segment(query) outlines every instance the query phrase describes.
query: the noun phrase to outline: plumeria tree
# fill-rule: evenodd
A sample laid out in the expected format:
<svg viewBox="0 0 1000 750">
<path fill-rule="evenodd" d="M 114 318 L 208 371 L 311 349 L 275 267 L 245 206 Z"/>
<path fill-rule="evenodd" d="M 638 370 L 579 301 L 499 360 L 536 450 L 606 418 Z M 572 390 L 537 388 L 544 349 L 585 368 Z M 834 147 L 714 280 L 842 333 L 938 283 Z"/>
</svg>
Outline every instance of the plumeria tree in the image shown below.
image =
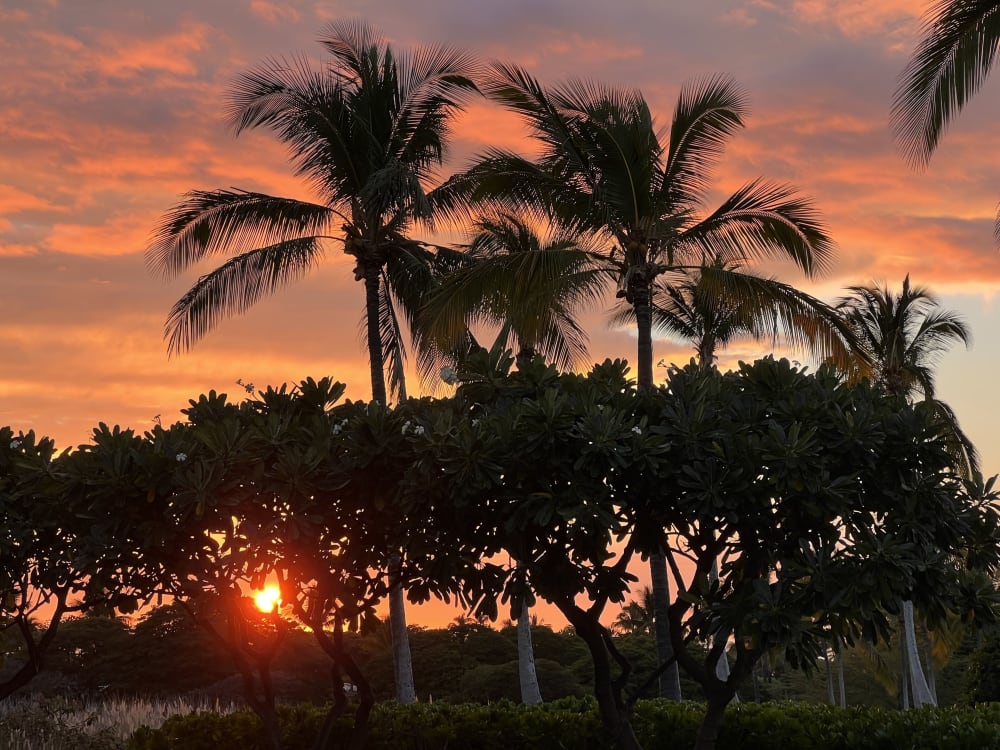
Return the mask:
<svg viewBox="0 0 1000 750">
<path fill-rule="evenodd" d="M 237 134 L 257 127 L 270 131 L 287 147 L 296 172 L 304 177 L 318 197 L 314 202 L 240 190 L 194 191 L 165 215 L 146 254 L 152 269 L 170 277 L 209 257 L 229 256 L 221 266 L 200 278 L 172 309 L 165 327 L 171 353 L 185 351 L 228 315 L 243 313 L 265 296 L 302 277 L 334 246 L 355 259 L 354 278 L 364 284 L 364 321 L 373 399 L 387 403 L 386 372 L 395 391 L 403 393 L 404 322 L 415 315 L 420 297 L 432 282 L 433 249 L 409 236 L 415 224 L 433 219 L 428 192 L 445 153 L 452 119 L 475 89 L 472 78 L 477 66 L 470 55 L 443 45 L 410 52 L 395 49 L 367 25 L 355 22 L 336 22 L 325 29 L 320 40 L 330 59 L 319 71 L 302 58 L 272 60 L 240 76 L 229 94 L 228 122 Z M 409 703 L 415 699 L 401 592 L 394 588 L 392 606 L 398 700 Z"/>
<path fill-rule="evenodd" d="M 734 81 L 725 76 L 710 77 L 682 87 L 669 129 L 659 129 L 641 92 L 579 80 L 546 87 L 519 66 L 496 63 L 490 68 L 481 87 L 487 95 L 525 120 L 540 151 L 534 160 L 502 149 L 488 149 L 468 171 L 453 178 L 436 196 L 442 208 L 455 214 L 471 202 L 498 204 L 505 210 L 541 214 L 567 230 L 591 236 L 599 249 L 599 258 L 618 297 L 631 307 L 637 334 L 636 376 L 641 390 L 653 389 L 653 295 L 659 285 L 668 284 L 671 272 L 702 267 L 706 258 L 720 258 L 731 264 L 776 257 L 790 260 L 811 275 L 825 269 L 832 257 L 833 245 L 812 203 L 789 186 L 759 179 L 747 183 L 713 209 L 707 206 L 713 171 L 728 139 L 743 125 L 747 99 Z M 667 630 L 668 581 L 663 553 L 653 551 L 650 562 L 656 608 L 657 645 L 660 661 L 670 662 L 670 639 Z M 679 683 L 675 669 L 661 682 L 661 695 L 680 698 Z"/>
</svg>

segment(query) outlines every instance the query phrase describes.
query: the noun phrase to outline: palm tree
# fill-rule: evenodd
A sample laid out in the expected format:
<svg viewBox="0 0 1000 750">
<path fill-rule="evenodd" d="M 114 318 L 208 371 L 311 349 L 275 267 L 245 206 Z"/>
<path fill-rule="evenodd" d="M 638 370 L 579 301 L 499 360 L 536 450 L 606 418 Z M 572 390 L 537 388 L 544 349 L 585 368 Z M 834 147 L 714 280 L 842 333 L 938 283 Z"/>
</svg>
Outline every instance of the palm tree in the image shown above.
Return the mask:
<svg viewBox="0 0 1000 750">
<path fill-rule="evenodd" d="M 910 163 L 926 165 L 947 126 L 984 82 L 994 66 L 1000 38 L 1000 3 L 995 0 L 937 0 L 925 17 L 920 40 L 903 73 L 895 95 L 891 112 L 891 122 L 896 139 Z M 1000 244 L 1000 214 L 994 229 L 995 240 Z"/>
<path fill-rule="evenodd" d="M 421 313 L 421 330 L 426 350 L 463 353 L 472 326 L 483 324 L 500 328 L 493 347 L 505 349 L 515 343 L 517 367 L 523 368 L 541 354 L 565 369 L 582 362 L 586 355 L 586 335 L 575 319 L 576 309 L 599 298 L 603 281 L 591 255 L 579 239 L 557 232 L 539 234 L 522 217 L 501 213 L 495 216 L 482 216 L 475 223 L 475 233 L 465 249 L 464 265 L 445 277 L 440 285 L 429 295 Z M 530 625 L 530 591 L 525 568 L 519 561 L 514 564 L 526 593 L 516 604 L 519 678 L 523 703 L 534 704 L 543 702 L 536 675 Z M 430 366 L 432 358 L 423 358 Z"/>
<path fill-rule="evenodd" d="M 818 299 L 787 284 L 740 269 L 739 265 L 717 257 L 696 269 L 685 269 L 665 275 L 665 280 L 654 287 L 652 299 L 652 328 L 670 337 L 689 342 L 694 349 L 699 367 L 706 368 L 713 366 L 718 348 L 724 348 L 740 338 L 777 342 L 779 338 L 794 349 L 807 351 L 820 361 L 842 368 L 852 368 L 867 372 L 867 364 L 851 329 L 835 309 Z M 634 310 L 630 307 L 620 307 L 613 319 L 615 323 L 634 322 Z"/>
<path fill-rule="evenodd" d="M 971 332 L 961 316 L 953 311 L 941 309 L 938 301 L 924 287 L 911 287 L 908 274 L 898 295 L 885 286 L 876 285 L 847 287 L 848 294 L 838 301 L 837 307 L 853 330 L 871 362 L 873 380 L 889 394 L 913 400 L 920 397 L 934 411 L 948 435 L 952 453 L 960 474 L 966 478 L 973 478 L 980 470 L 978 453 L 973 443 L 961 429 L 956 415 L 946 403 L 936 398 L 934 369 L 943 353 L 955 342 L 971 345 Z"/>
<path fill-rule="evenodd" d="M 487 150 L 473 167 L 453 179 L 439 194 L 441 208 L 458 213 L 464 201 L 494 201 L 510 211 L 544 211 L 552 220 L 571 231 L 589 234 L 602 248 L 601 257 L 609 276 L 617 282 L 617 294 L 632 307 L 637 329 L 637 379 L 640 390 L 653 389 L 652 294 L 659 277 L 672 271 L 698 265 L 705 254 L 736 262 L 767 257 L 790 258 L 809 274 L 824 268 L 832 257 L 832 244 L 809 201 L 796 196 L 792 188 L 756 179 L 743 186 L 713 211 L 704 211 L 712 168 L 730 135 L 743 125 L 746 98 L 732 80 L 721 75 L 683 87 L 668 132 L 659 132 L 642 93 L 577 80 L 547 89 L 520 67 L 495 63 L 481 87 L 487 95 L 523 118 L 540 148 L 536 161 L 499 149 Z M 656 612 L 658 658 L 665 664 L 672 656 L 667 610 L 669 603 L 665 550 L 650 557 Z M 679 679 L 675 664 L 661 681 L 660 695 L 680 699 Z"/>
<path fill-rule="evenodd" d="M 256 128 L 268 129 L 287 146 L 296 172 L 304 177 L 321 200 L 312 202 L 240 190 L 193 191 L 164 216 L 146 253 L 151 268 L 172 277 L 209 256 L 230 255 L 222 265 L 200 278 L 172 309 L 165 328 L 170 353 L 184 352 L 226 317 L 244 312 L 260 299 L 299 278 L 319 262 L 329 248 L 338 246 L 355 259 L 354 277 L 365 285 L 365 324 L 373 400 L 387 403 L 385 366 L 398 393 L 402 386 L 401 318 L 413 318 L 422 285 L 428 282 L 433 255 L 426 245 L 407 237 L 416 222 L 429 222 L 432 216 L 427 187 L 442 161 L 452 118 L 475 88 L 472 80 L 477 66 L 469 55 L 443 45 L 410 52 L 394 50 L 367 25 L 351 21 L 329 25 L 319 40 L 331 57 L 325 69 L 315 70 L 302 58 L 269 61 L 239 77 L 229 96 L 228 121 L 237 134 Z M 396 644 L 397 691 L 400 701 L 414 701 L 401 593 L 396 585 L 390 600 Z"/>
<path fill-rule="evenodd" d="M 498 329 L 494 347 L 514 347 L 519 368 L 541 354 L 563 369 L 583 363 L 586 356 L 586 334 L 577 321 L 577 311 L 601 298 L 604 281 L 599 264 L 583 240 L 555 230 L 539 233 L 522 217 L 500 212 L 497 216 L 481 216 L 475 222 L 470 244 L 464 245 L 463 265 L 450 274 L 428 295 L 421 312 L 420 329 L 427 348 L 460 352 L 467 339 L 470 328 L 483 325 Z"/>
<path fill-rule="evenodd" d="M 664 275 L 653 289 L 652 318 L 654 327 L 669 336 L 689 341 L 695 350 L 698 364 L 704 370 L 713 366 L 718 348 L 727 346 L 740 337 L 775 340 L 782 338 L 793 347 L 808 350 L 819 359 L 841 367 L 867 371 L 868 364 L 852 331 L 837 311 L 814 297 L 776 280 L 741 271 L 738 264 L 728 263 L 718 256 L 696 269 L 683 269 Z M 722 681 L 729 678 L 729 662 L 724 652 L 716 663 L 715 672 Z M 634 308 L 622 307 L 615 317 L 615 322 L 634 321 Z M 717 561 L 710 571 L 710 581 L 719 581 L 719 569 Z"/>
<path fill-rule="evenodd" d="M 978 456 L 973 444 L 961 429 L 956 416 L 949 406 L 935 397 L 934 367 L 945 350 L 957 341 L 970 345 L 971 334 L 963 319 L 955 312 L 941 309 L 936 299 L 923 287 L 911 287 L 908 274 L 898 295 L 885 286 L 876 285 L 848 287 L 848 294 L 839 301 L 838 307 L 866 350 L 873 364 L 873 381 L 888 394 L 910 400 L 921 398 L 935 413 L 948 437 L 959 473 L 968 478 L 979 474 Z M 936 703 L 921 668 L 912 601 L 902 602 L 904 629 L 904 662 L 909 668 L 914 700 L 917 706 Z"/>
</svg>

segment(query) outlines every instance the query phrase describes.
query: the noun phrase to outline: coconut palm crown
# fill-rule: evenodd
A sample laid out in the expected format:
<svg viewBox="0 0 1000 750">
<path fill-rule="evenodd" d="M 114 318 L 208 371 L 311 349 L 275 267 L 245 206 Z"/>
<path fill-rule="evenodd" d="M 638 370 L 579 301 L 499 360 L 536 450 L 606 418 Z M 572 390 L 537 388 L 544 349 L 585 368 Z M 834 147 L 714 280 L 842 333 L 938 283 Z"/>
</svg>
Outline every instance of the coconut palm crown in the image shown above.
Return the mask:
<svg viewBox="0 0 1000 750">
<path fill-rule="evenodd" d="M 898 295 L 884 285 L 875 284 L 848 287 L 847 294 L 838 301 L 837 307 L 855 332 L 872 363 L 872 379 L 888 393 L 909 399 L 922 398 L 933 409 L 952 438 L 961 473 L 969 478 L 979 471 L 978 454 L 973 444 L 961 429 L 956 416 L 948 405 L 936 398 L 934 370 L 944 352 L 956 342 L 971 345 L 971 331 L 958 313 L 941 308 L 936 298 L 925 288 L 911 285 L 907 274 Z"/>
<path fill-rule="evenodd" d="M 796 195 L 791 187 L 758 179 L 748 182 L 713 210 L 706 209 L 713 168 L 729 138 L 742 126 L 747 104 L 740 88 L 726 76 L 715 76 L 683 87 L 668 131 L 659 131 L 644 97 L 637 91 L 577 80 L 547 89 L 520 67 L 494 63 L 480 87 L 485 94 L 517 114 L 528 124 L 540 151 L 535 161 L 501 149 L 486 150 L 469 170 L 453 178 L 438 195 L 442 209 L 458 213 L 464 201 L 498 203 L 507 211 L 540 213 L 572 231 L 592 235 L 600 245 L 605 266 L 617 283 L 618 295 L 634 308 L 638 332 L 637 377 L 641 388 L 652 388 L 651 292 L 658 277 L 671 270 L 700 266 L 702 257 L 719 257 L 728 262 L 778 258 L 790 259 L 810 275 L 827 267 L 834 248 L 810 201 Z"/>
<path fill-rule="evenodd" d="M 793 349 L 808 352 L 819 361 L 828 362 L 841 369 L 854 369 L 867 373 L 871 367 L 852 329 L 836 310 L 819 299 L 780 281 L 750 272 L 717 258 L 696 269 L 687 269 L 665 274 L 658 281 L 652 295 L 652 319 L 654 329 L 671 337 L 689 342 L 694 349 L 699 366 L 706 368 L 713 366 L 717 351 L 742 338 L 776 342 L 780 339 Z M 628 306 L 618 309 L 613 319 L 617 323 L 634 321 L 634 310 Z"/>
<path fill-rule="evenodd" d="M 201 277 L 171 310 L 165 328 L 170 353 L 186 351 L 224 318 L 245 312 L 260 299 L 307 273 L 333 245 L 355 259 L 354 277 L 365 284 L 365 337 L 370 358 L 373 399 L 386 402 L 385 365 L 395 386 L 401 385 L 402 346 L 399 315 L 412 316 L 433 255 L 427 246 L 406 236 L 416 223 L 432 219 L 426 188 L 444 157 L 452 118 L 475 88 L 476 63 L 469 54 L 441 45 L 411 52 L 394 50 L 363 22 L 339 22 L 327 27 L 319 40 L 331 58 L 319 71 L 302 58 L 271 60 L 239 76 L 229 94 L 228 122 L 237 134 L 259 127 L 270 131 L 287 146 L 293 166 L 320 200 L 313 202 L 233 189 L 191 192 L 163 217 L 146 252 L 150 268 L 171 278 L 210 256 L 229 256 L 219 267 Z"/>
<path fill-rule="evenodd" d="M 582 309 L 599 301 L 606 280 L 599 260 L 583 239 L 557 230 L 541 231 L 524 218 L 502 212 L 496 215 L 482 215 L 475 221 L 470 242 L 464 246 L 463 263 L 426 297 L 420 326 L 425 343 L 432 341 L 439 350 L 460 352 L 470 327 L 487 326 L 499 330 L 494 347 L 516 348 L 519 367 L 540 354 L 564 369 L 582 364 L 586 356 L 587 335 L 576 318 Z"/>
</svg>

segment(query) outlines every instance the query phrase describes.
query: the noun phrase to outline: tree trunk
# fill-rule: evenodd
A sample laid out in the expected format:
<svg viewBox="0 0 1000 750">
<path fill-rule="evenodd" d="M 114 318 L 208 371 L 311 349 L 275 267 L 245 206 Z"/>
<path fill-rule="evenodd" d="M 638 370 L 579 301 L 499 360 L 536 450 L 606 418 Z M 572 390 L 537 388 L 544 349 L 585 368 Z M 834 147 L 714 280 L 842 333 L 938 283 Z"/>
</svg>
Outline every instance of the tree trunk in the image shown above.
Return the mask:
<svg viewBox="0 0 1000 750">
<path fill-rule="evenodd" d="M 913 603 L 909 599 L 902 603 L 904 626 L 904 633 L 905 645 L 911 680 L 914 706 L 918 708 L 927 705 L 936 706 L 936 702 L 927 684 L 920 662 L 915 623 Z"/>
<path fill-rule="evenodd" d="M 389 616 L 393 655 L 394 674 L 396 687 L 396 700 L 402 704 L 411 704 L 416 702 L 416 696 L 413 677 L 411 652 L 410 652 L 405 610 L 405 599 L 402 586 L 399 580 L 399 558 L 396 554 L 390 562 Z"/>
<path fill-rule="evenodd" d="M 824 656 L 825 670 L 826 674 L 828 698 L 828 703 L 831 705 L 835 705 L 835 699 L 833 677 L 833 672 L 830 661 L 830 654 L 828 650 Z"/>
<path fill-rule="evenodd" d="M 670 598 L 666 559 L 662 552 L 650 556 L 651 591 L 653 600 L 654 628 L 657 661 L 658 665 L 666 663 L 675 657 L 672 644 L 669 617 Z M 681 702 L 682 697 L 677 663 L 673 662 L 658 678 L 658 697 Z"/>
<path fill-rule="evenodd" d="M 314 750 L 330 750 L 334 740 L 333 730 L 336 719 L 347 710 L 347 700 L 343 692 L 342 667 L 356 688 L 359 701 L 354 718 L 354 724 L 347 746 L 348 750 L 363 750 L 367 745 L 370 713 L 374 704 L 374 696 L 369 682 L 360 668 L 343 646 L 343 624 L 337 620 L 334 626 L 332 639 L 321 626 L 313 627 L 314 636 L 319 646 L 333 662 L 331 673 L 334 683 L 334 704 L 328 712 L 323 725 L 314 743 Z"/>
<path fill-rule="evenodd" d="M 837 666 L 837 673 L 839 692 L 839 704 L 841 708 L 846 708 L 846 693 L 843 648 L 841 644 L 841 648 L 837 652 L 836 658 Z"/>
<path fill-rule="evenodd" d="M 628 283 L 627 296 L 634 308 L 637 324 L 637 383 L 639 391 L 650 391 L 654 388 L 652 342 L 652 329 L 649 284 L 642 271 L 633 274 Z M 654 628 L 657 662 L 662 665 L 674 657 L 669 622 L 670 590 L 666 567 L 666 558 L 661 552 L 650 556 L 651 587 L 654 613 Z M 660 676 L 658 683 L 658 696 L 676 701 L 682 700 L 678 668 L 675 662 Z"/>
<path fill-rule="evenodd" d="M 633 280 L 629 282 L 629 293 L 636 316 L 637 328 L 637 385 L 640 391 L 648 391 L 654 388 L 653 365 L 651 306 L 649 284 L 641 273 L 636 273 Z"/>
<path fill-rule="evenodd" d="M 517 622 L 518 665 L 521 699 L 524 704 L 534 705 L 543 703 L 537 679 L 531 633 L 531 621 L 530 610 L 527 604 L 523 604 Z"/>
<path fill-rule="evenodd" d="M 700 727 L 696 741 L 695 750 L 715 750 L 717 742 L 723 723 L 726 707 L 730 700 L 729 696 L 709 696 L 707 703 L 705 719 Z"/>
<path fill-rule="evenodd" d="M 909 691 L 909 667 L 905 642 L 905 636 L 899 642 L 901 666 L 900 675 L 900 686 L 901 710 L 909 710 L 910 706 Z"/>
<path fill-rule="evenodd" d="M 715 674 L 720 680 L 724 682 L 728 680 L 730 676 L 730 668 L 729 661 L 725 652 L 723 652 L 716 663 L 715 668 Z M 716 584 L 719 580 L 719 566 L 717 560 L 713 562 L 711 570 L 709 574 L 709 584 Z M 739 702 L 738 696 L 734 696 L 733 702 Z"/>
<path fill-rule="evenodd" d="M 30 622 L 26 616 L 18 616 L 18 625 L 25 642 L 25 647 L 28 654 L 28 660 L 10 677 L 0 684 L 0 700 L 5 699 L 22 687 L 28 684 L 42 669 L 42 657 L 55 637 L 62 618 L 66 611 L 66 592 L 56 592 L 56 605 L 45 632 L 37 643 L 34 640 Z"/>
<path fill-rule="evenodd" d="M 412 661 L 410 653 L 405 611 L 405 599 L 397 575 L 395 580 L 390 580 L 389 601 L 389 616 L 397 701 L 401 703 L 414 703 L 416 699 L 412 671 Z M 370 368 L 372 399 L 380 404 L 387 405 L 387 397 L 383 364 L 383 352 L 379 327 L 379 297 L 381 278 L 381 267 L 375 263 L 366 263 L 363 268 L 366 298 L 366 329 Z M 390 579 L 393 579 L 393 563 L 390 559 Z"/>
<path fill-rule="evenodd" d="M 364 268 L 365 300 L 366 308 L 366 336 L 369 359 L 372 399 L 381 404 L 385 405 L 387 401 L 385 378 L 383 367 L 383 352 L 379 327 L 379 297 L 381 276 L 379 267 L 375 264 L 367 264 Z"/>
<path fill-rule="evenodd" d="M 591 655 L 594 671 L 594 691 L 603 728 L 614 740 L 619 750 L 643 750 L 631 726 L 628 709 L 615 687 L 611 672 L 611 664 L 600 623 L 571 603 L 556 601 L 556 605 L 574 628 L 576 634 L 584 640 Z"/>
</svg>

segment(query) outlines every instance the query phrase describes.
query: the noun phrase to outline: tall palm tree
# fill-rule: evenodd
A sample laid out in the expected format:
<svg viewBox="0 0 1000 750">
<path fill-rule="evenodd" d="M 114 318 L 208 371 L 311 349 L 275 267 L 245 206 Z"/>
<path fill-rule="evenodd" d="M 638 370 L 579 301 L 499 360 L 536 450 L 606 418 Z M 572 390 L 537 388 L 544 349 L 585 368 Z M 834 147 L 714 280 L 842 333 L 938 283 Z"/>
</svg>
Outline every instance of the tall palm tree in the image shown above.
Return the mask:
<svg viewBox="0 0 1000 750">
<path fill-rule="evenodd" d="M 936 398 L 934 369 L 944 352 L 955 342 L 971 345 L 971 331 L 958 313 L 941 308 L 935 297 L 925 288 L 911 285 L 907 274 L 898 295 L 885 286 L 873 285 L 847 287 L 848 294 L 838 301 L 837 308 L 854 331 L 871 362 L 873 380 L 888 393 L 911 400 L 922 399 L 932 408 L 948 434 L 952 453 L 960 474 L 971 479 L 980 470 L 978 453 L 973 443 L 960 427 L 957 417 L 948 404 Z"/>
<path fill-rule="evenodd" d="M 952 454 L 960 473 L 967 478 L 979 474 L 978 454 L 973 444 L 961 429 L 956 416 L 950 407 L 935 397 L 934 367 L 945 350 L 956 342 L 971 344 L 971 334 L 963 319 L 956 312 L 941 309 L 936 299 L 923 287 L 911 287 L 908 274 L 898 295 L 885 286 L 852 286 L 838 304 L 839 309 L 866 349 L 873 366 L 873 379 L 886 393 L 911 400 L 921 398 L 932 408 L 949 438 Z M 904 630 L 904 663 L 908 665 L 915 705 L 936 704 L 921 667 L 912 600 L 902 602 Z"/>
<path fill-rule="evenodd" d="M 652 294 L 658 279 L 670 271 L 698 265 L 705 254 L 736 262 L 767 257 L 789 258 L 810 274 L 824 268 L 832 257 L 832 244 L 811 204 L 787 186 L 756 179 L 744 185 L 714 210 L 705 211 L 712 169 L 729 137 L 744 124 L 745 96 L 730 78 L 717 75 L 682 88 L 669 131 L 659 131 L 642 93 L 578 80 L 547 89 L 520 67 L 494 63 L 480 88 L 490 97 L 524 119 L 540 149 L 536 161 L 499 148 L 486 151 L 472 168 L 454 178 L 439 194 L 441 208 L 456 213 L 464 201 L 494 201 L 512 211 L 541 211 L 572 231 L 590 234 L 601 245 L 602 262 L 617 285 L 617 294 L 633 308 L 637 331 L 637 379 L 640 389 L 653 389 Z M 664 663 L 672 657 L 667 611 L 669 600 L 665 553 L 651 554 L 651 576 L 655 596 L 658 658 Z M 660 683 L 661 696 L 680 698 L 679 680 L 675 664 Z"/>
<path fill-rule="evenodd" d="M 936 0 L 924 18 L 921 38 L 903 73 L 895 95 L 891 112 L 891 125 L 896 139 L 910 163 L 926 165 L 947 126 L 985 81 L 995 64 L 1000 43 L 1000 3 L 995 0 Z M 995 240 L 1000 244 L 1000 213 L 994 227 Z"/>
<path fill-rule="evenodd" d="M 256 127 L 270 130 L 289 150 L 291 161 L 320 199 L 312 202 L 240 190 L 193 191 L 164 216 L 146 253 L 151 268 L 172 277 L 209 256 L 228 255 L 226 262 L 199 279 L 175 305 L 166 322 L 169 352 L 184 352 L 226 317 L 244 312 L 260 299 L 299 278 L 320 261 L 328 249 L 338 246 L 355 260 L 354 277 L 365 285 L 365 325 L 373 400 L 387 403 L 385 367 L 398 391 L 402 384 L 400 319 L 412 316 L 433 255 L 426 245 L 407 237 L 414 225 L 432 219 L 427 189 L 443 159 L 452 118 L 475 88 L 476 65 L 470 55 L 442 45 L 410 52 L 394 50 L 366 24 L 340 21 L 325 28 L 320 40 L 331 60 L 318 71 L 302 58 L 269 61 L 239 77 L 229 95 L 228 121 L 237 134 Z M 397 690 L 400 701 L 414 701 L 400 592 L 396 586 L 390 599 L 396 643 Z"/>
<path fill-rule="evenodd" d="M 517 367 L 524 367 L 541 354 L 565 369 L 581 363 L 586 355 L 586 335 L 576 320 L 577 310 L 600 297 L 604 280 L 587 247 L 580 239 L 556 231 L 539 233 L 524 218 L 505 213 L 481 217 L 474 223 L 474 234 L 465 249 L 463 265 L 448 275 L 428 297 L 422 309 L 420 327 L 426 350 L 462 353 L 471 327 L 482 324 L 500 329 L 493 346 L 504 349 L 515 344 Z M 517 604 L 518 663 L 522 702 L 529 705 L 543 702 L 536 675 L 530 625 L 530 592 L 523 564 L 516 562 L 517 572 L 527 593 Z"/>
</svg>

